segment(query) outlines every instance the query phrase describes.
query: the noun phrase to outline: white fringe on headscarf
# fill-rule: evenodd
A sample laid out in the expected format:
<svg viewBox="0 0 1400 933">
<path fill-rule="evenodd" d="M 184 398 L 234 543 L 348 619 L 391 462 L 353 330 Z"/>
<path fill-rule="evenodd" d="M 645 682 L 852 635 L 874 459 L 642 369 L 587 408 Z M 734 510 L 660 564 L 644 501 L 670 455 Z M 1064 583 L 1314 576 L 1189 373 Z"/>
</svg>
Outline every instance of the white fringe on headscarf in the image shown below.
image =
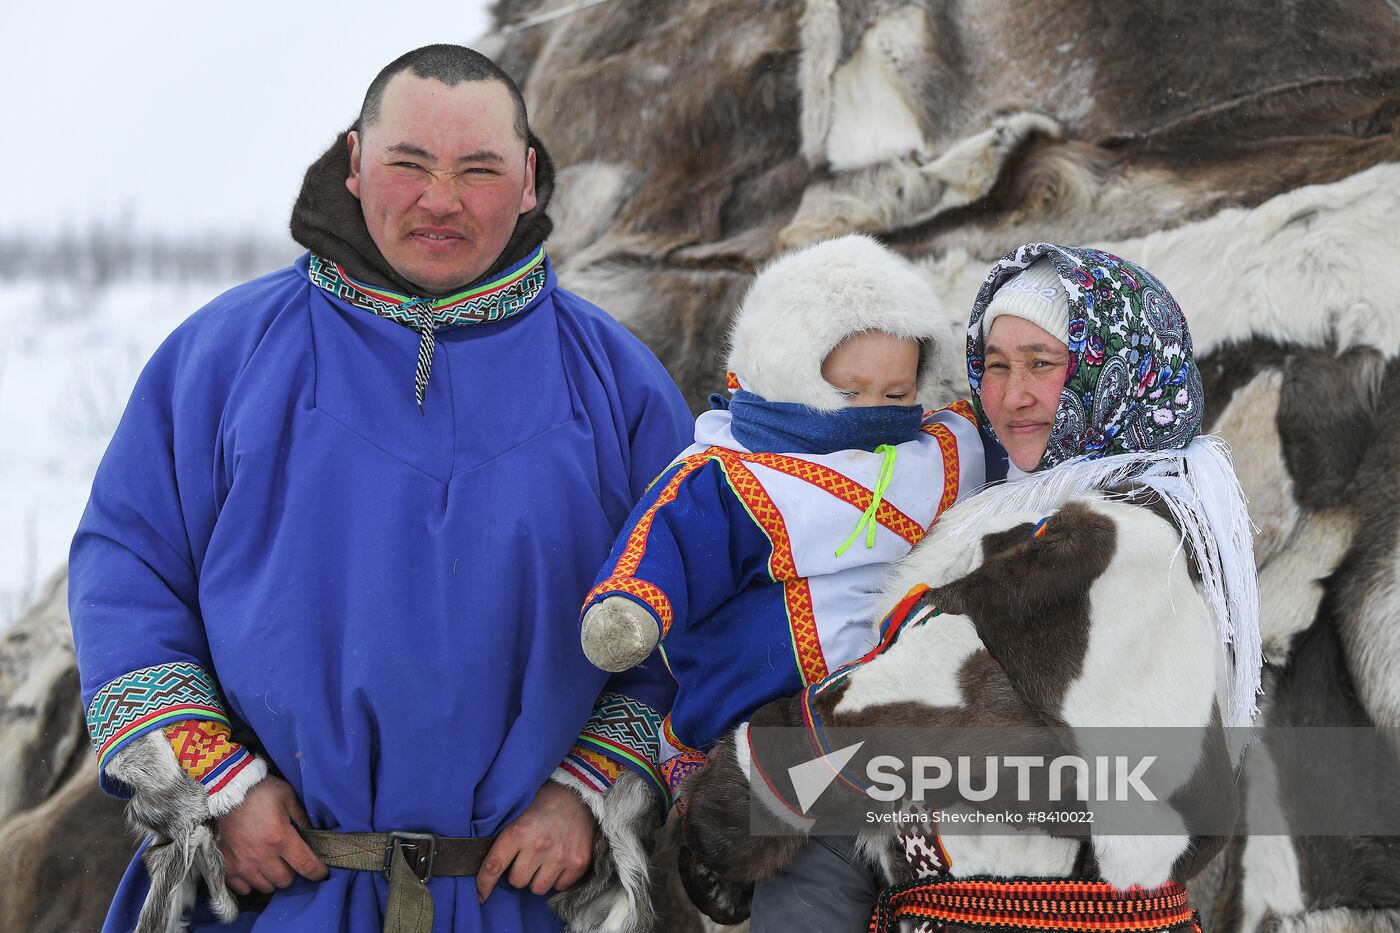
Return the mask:
<svg viewBox="0 0 1400 933">
<path fill-rule="evenodd" d="M 1233 671 L 1229 672 L 1224 726 L 1249 727 L 1258 712 L 1256 701 L 1261 685 L 1262 648 L 1257 584 L 1247 503 L 1235 473 L 1227 444 L 1217 436 L 1199 436 L 1183 449 L 1134 452 L 1094 459 L 1078 458 L 1012 482 L 988 488 L 945 517 L 943 540 L 973 543 L 978 529 L 992 516 L 1014 511 L 1050 511 L 1073 499 L 1127 483 L 1149 488 L 1163 499 L 1196 556 L 1206 594 L 1215 615 L 1223 644 L 1233 652 Z"/>
</svg>

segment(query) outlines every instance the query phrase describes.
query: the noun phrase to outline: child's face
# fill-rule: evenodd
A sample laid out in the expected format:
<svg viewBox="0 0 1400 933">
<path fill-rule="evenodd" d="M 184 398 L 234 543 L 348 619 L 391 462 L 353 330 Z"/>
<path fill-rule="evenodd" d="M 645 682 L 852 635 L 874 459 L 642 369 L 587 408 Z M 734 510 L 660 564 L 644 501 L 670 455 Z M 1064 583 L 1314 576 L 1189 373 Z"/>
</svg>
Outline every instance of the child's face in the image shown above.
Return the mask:
<svg viewBox="0 0 1400 933">
<path fill-rule="evenodd" d="M 824 360 L 821 369 L 822 377 L 846 397 L 848 407 L 867 407 L 915 404 L 920 351 L 919 344 L 915 341 L 898 338 L 886 333 L 873 331 L 855 334 L 843 341 Z"/>
</svg>

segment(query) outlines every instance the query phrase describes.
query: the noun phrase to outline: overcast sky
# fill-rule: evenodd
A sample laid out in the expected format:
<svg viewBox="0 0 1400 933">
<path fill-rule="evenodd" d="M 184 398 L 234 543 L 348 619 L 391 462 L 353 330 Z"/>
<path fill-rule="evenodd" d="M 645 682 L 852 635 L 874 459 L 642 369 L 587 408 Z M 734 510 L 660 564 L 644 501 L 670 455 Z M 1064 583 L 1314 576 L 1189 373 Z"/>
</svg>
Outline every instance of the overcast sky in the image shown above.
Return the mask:
<svg viewBox="0 0 1400 933">
<path fill-rule="evenodd" d="M 388 4 L 363 0 L 312 3 L 251 0 L 229 5 L 177 3 L 170 0 L 56 3 L 0 0 L 0 87 L 7 102 L 4 131 L 0 133 L 0 233 L 41 232 L 128 217 L 138 229 L 180 232 L 219 228 L 281 236 L 305 167 L 354 119 L 365 88 L 379 69 L 404 51 L 433 42 L 469 43 L 488 27 L 487 0 L 419 0 L 392 10 Z"/>
</svg>

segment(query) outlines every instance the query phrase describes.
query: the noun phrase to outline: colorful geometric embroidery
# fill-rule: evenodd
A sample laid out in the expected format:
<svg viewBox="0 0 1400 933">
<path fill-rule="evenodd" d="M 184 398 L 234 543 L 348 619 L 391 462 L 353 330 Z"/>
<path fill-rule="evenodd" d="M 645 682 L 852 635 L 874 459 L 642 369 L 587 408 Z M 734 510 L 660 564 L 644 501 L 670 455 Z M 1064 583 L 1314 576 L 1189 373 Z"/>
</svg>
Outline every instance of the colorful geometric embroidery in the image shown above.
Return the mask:
<svg viewBox="0 0 1400 933">
<path fill-rule="evenodd" d="M 996 880 L 965 880 L 945 878 L 925 879 L 889 887 L 881 892 L 869 926 L 870 933 L 893 933 L 903 920 L 925 921 L 934 930 L 946 924 L 1034 931 L 1133 931 L 1137 933 L 1160 933 L 1188 923 L 1201 930 L 1194 911 L 1190 908 L 1185 887 L 1174 881 L 1152 890 L 1132 889 L 1121 891 L 1104 882 L 1082 881 Z"/>
<path fill-rule="evenodd" d="M 819 681 L 827 676 L 828 670 L 820 642 L 808 579 L 798 576 L 790 539 L 783 518 L 774 501 L 753 473 L 733 452 L 714 446 L 705 453 L 721 462 L 732 489 L 770 541 L 769 573 L 772 579 L 783 585 L 787 613 L 795 660 L 805 685 Z"/>
<path fill-rule="evenodd" d="M 164 728 L 163 732 L 169 742 L 182 769 L 192 778 L 200 782 L 212 795 L 221 790 L 255 759 L 241 744 L 232 741 L 229 726 L 223 723 L 192 720 L 186 720 Z"/>
<path fill-rule="evenodd" d="M 624 769 L 621 765 L 599 753 L 576 744 L 571 750 L 561 766 L 569 773 L 600 793 L 606 793 L 607 789 L 618 779 Z"/>
<path fill-rule="evenodd" d="M 960 458 L 956 439 L 951 430 L 942 424 L 925 424 L 920 428 L 923 432 L 934 437 L 939 445 L 943 461 L 944 488 L 935 515 L 935 519 L 948 509 L 956 501 L 959 489 L 960 477 Z"/>
<path fill-rule="evenodd" d="M 678 738 L 673 730 L 673 724 L 671 715 L 669 713 L 663 720 L 662 728 L 665 740 L 675 749 L 685 751 L 695 751 L 689 745 Z"/>
<path fill-rule="evenodd" d="M 128 673 L 108 683 L 97 692 L 86 711 L 86 721 L 99 762 L 99 769 L 103 771 L 111 756 L 136 737 L 178 721 L 192 719 L 228 724 L 228 718 L 209 674 L 197 665 L 189 662 L 173 662 Z"/>
<path fill-rule="evenodd" d="M 418 407 L 422 410 L 433 360 L 436 329 L 460 325 L 498 322 L 526 310 L 547 284 L 548 273 L 542 245 L 532 254 L 491 282 L 442 298 L 412 297 L 356 281 L 339 265 L 312 254 L 309 263 L 309 276 L 316 285 L 341 299 L 408 328 L 420 336 L 415 375 L 415 396 Z"/>
<path fill-rule="evenodd" d="M 340 265 L 311 253 L 309 272 L 312 282 L 335 296 L 416 331 L 422 324 L 420 313 L 429 312 L 434 328 L 499 321 L 525 310 L 548 282 L 544 251 L 542 245 L 518 267 L 508 271 L 496 280 L 456 294 L 419 303 L 413 297 L 356 281 Z"/>
<path fill-rule="evenodd" d="M 753 453 L 733 451 L 718 447 L 713 447 L 704 452 L 708 455 L 717 456 L 726 462 L 734 460 L 757 464 L 804 481 L 847 503 L 862 513 L 873 501 L 873 492 L 834 469 L 803 459 L 769 452 Z M 903 538 L 912 545 L 917 544 L 925 533 L 924 527 L 887 501 L 882 501 L 875 517 L 884 527 Z"/>
<path fill-rule="evenodd" d="M 711 460 L 719 462 L 733 490 L 770 541 L 769 573 L 774 582 L 782 583 L 795 661 L 806 685 L 823 680 L 829 673 L 821 647 L 809 581 L 797 574 L 791 542 L 782 515 L 769 494 L 746 463 L 755 463 L 810 483 L 863 512 L 873 502 L 873 492 L 834 469 L 799 458 L 772 453 L 745 453 L 714 446 L 678 461 L 661 492 L 635 525 L 610 576 L 592 589 L 584 600 L 585 608 L 603 593 L 627 593 L 649 607 L 659 620 L 663 639 L 668 634 L 674 618 L 670 601 L 659 587 L 633 576 L 645 554 L 649 532 L 659 509 L 675 500 L 683 480 Z M 881 502 L 875 515 L 880 524 L 913 545 L 926 533 L 923 526 L 887 501 Z M 958 485 L 956 442 L 945 427 L 937 436 L 945 463 L 945 487 L 940 513 L 956 499 Z"/>
<path fill-rule="evenodd" d="M 975 427 L 977 426 L 977 421 L 975 409 L 971 401 L 967 399 L 962 399 L 938 411 L 947 411 L 958 415 L 964 418 Z"/>
<path fill-rule="evenodd" d="M 653 781 L 665 797 L 666 789 L 658 770 L 657 761 L 660 751 L 661 716 L 649 706 L 622 694 L 606 693 L 599 697 L 591 717 L 576 741 L 576 747 L 598 754 L 619 764 L 629 764 Z M 587 765 L 586 759 L 578 764 L 583 767 Z"/>
<path fill-rule="evenodd" d="M 590 603 L 596 593 L 602 592 L 615 593 L 623 593 L 634 597 L 646 605 L 659 619 L 663 637 L 669 630 L 674 618 L 674 613 L 668 598 L 663 590 L 648 581 L 636 577 L 628 576 L 624 577 L 612 576 L 589 593 L 585 604 Z"/>
<path fill-rule="evenodd" d="M 662 773 L 673 798 L 678 796 L 683 782 L 687 777 L 703 768 L 706 762 L 706 756 L 701 752 L 693 750 L 687 750 L 674 755 L 662 763 Z"/>
</svg>

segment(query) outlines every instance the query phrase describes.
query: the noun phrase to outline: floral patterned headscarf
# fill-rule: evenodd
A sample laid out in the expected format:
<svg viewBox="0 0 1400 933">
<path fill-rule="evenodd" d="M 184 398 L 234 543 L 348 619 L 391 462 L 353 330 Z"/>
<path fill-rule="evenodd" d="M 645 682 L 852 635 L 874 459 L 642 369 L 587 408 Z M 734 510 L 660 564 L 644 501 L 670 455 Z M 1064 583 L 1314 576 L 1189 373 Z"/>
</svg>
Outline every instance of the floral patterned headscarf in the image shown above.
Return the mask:
<svg viewBox="0 0 1400 933">
<path fill-rule="evenodd" d="M 1232 654 L 1221 712 L 1226 726 L 1248 727 L 1256 716 L 1262 666 L 1257 583 L 1247 505 L 1230 458 L 1228 445 L 1217 436 L 1199 436 L 1205 398 L 1187 323 L 1177 303 L 1158 280 L 1135 264 L 1099 250 L 1033 243 L 1015 249 L 993 268 L 976 297 L 968 331 L 968 371 L 979 421 L 991 431 L 979 397 L 984 365 L 983 317 L 995 292 L 1043 255 L 1052 263 L 1069 298 L 1068 368 L 1048 446 L 1034 474 L 981 491 L 960 513 L 963 526 L 975 530 L 985 515 L 1025 510 L 1045 514 L 1077 495 L 1130 483 L 1153 490 L 1167 507 L 1184 540 L 1190 542 L 1222 641 Z"/>
<path fill-rule="evenodd" d="M 1043 255 L 1052 263 L 1069 298 L 1069 364 L 1048 446 L 1037 469 L 1044 470 L 1085 454 L 1101 456 L 1137 451 L 1152 451 L 1186 447 L 1198 433 L 1202 424 L 1204 398 L 1200 375 L 1194 362 L 1191 336 L 1182 311 L 1162 283 L 1141 267 L 1103 251 L 1033 242 L 1014 249 L 993 268 L 976 296 L 968 329 L 967 366 L 979 422 L 992 431 L 980 401 L 985 342 L 981 322 L 995 292 Z"/>
</svg>

